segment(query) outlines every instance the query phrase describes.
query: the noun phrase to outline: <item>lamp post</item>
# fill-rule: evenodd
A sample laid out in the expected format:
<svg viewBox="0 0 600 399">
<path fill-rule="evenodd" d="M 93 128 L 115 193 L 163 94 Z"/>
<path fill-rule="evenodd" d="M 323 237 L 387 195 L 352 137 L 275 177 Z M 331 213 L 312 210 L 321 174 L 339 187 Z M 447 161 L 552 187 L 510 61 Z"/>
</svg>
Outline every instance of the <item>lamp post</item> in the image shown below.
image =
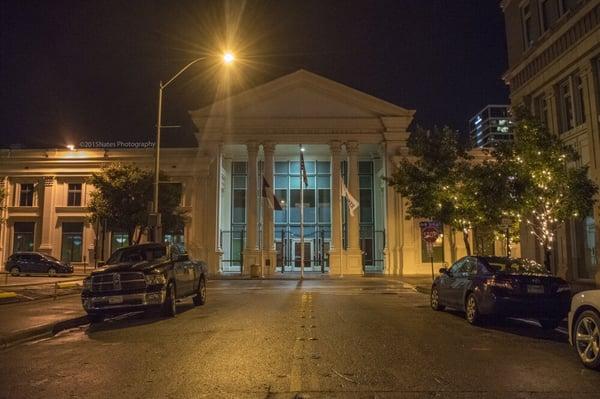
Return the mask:
<svg viewBox="0 0 600 399">
<path fill-rule="evenodd" d="M 159 210 L 159 206 L 158 202 L 159 196 L 159 181 L 160 159 L 160 153 L 162 114 L 162 104 L 163 90 L 168 86 L 185 71 L 190 67 L 198 62 L 206 59 L 208 57 L 200 57 L 190 62 L 182 68 L 165 83 L 161 81 L 159 84 L 156 136 L 155 154 L 154 179 L 153 207 L 152 212 L 153 238 L 155 242 L 162 242 L 162 235 L 160 231 L 161 220 Z M 223 62 L 227 64 L 232 63 L 235 59 L 234 55 L 228 52 L 223 55 Z"/>
</svg>

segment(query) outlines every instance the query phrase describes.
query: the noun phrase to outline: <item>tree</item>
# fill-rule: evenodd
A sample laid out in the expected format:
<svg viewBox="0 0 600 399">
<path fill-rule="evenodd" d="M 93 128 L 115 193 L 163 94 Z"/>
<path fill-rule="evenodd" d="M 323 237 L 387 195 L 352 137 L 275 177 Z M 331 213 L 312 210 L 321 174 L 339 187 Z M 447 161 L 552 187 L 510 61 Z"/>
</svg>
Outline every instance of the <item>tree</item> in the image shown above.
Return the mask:
<svg viewBox="0 0 600 399">
<path fill-rule="evenodd" d="M 91 194 L 91 200 L 89 208 L 91 222 L 104 222 L 109 230 L 128 232 L 129 245 L 139 243 L 142 233 L 147 229 L 149 213 L 148 206 L 153 197 L 153 189 L 154 175 L 152 171 L 140 169 L 139 167 L 130 164 L 112 163 L 98 172 L 93 174 L 89 181 L 97 190 Z M 166 231 L 182 229 L 185 222 L 185 214 L 179 206 L 181 195 L 181 186 L 174 184 L 160 184 L 159 191 L 159 210 L 163 216 L 162 221 L 163 227 Z M 168 180 L 161 173 L 161 181 Z M 137 230 L 137 236 L 133 236 Z"/>
<path fill-rule="evenodd" d="M 471 246 L 469 240 L 469 232 L 472 228 L 488 223 L 495 208 L 490 207 L 480 177 L 487 170 L 480 166 L 475 166 L 466 146 L 459 141 L 459 133 L 447 127 L 427 131 L 418 126 L 408 139 L 409 156 L 401 159 L 388 181 L 402 196 L 410 201 L 407 211 L 407 218 L 423 218 L 432 219 L 451 226 L 462 232 L 467 254 L 471 255 Z M 492 167 L 486 164 L 486 168 Z"/>
<path fill-rule="evenodd" d="M 558 136 L 551 133 L 523 107 L 514 108 L 514 145 L 499 147 L 494 153 L 499 169 L 503 169 L 512 181 L 517 190 L 511 192 L 520 205 L 519 213 L 530 232 L 544 249 L 546 267 L 550 269 L 550 258 L 556 230 L 567 220 L 588 215 L 592 209 L 598 189 L 597 185 L 588 177 L 588 168 L 584 166 L 576 166 L 580 156 L 573 148 L 563 142 Z"/>
<path fill-rule="evenodd" d="M 0 224 L 4 223 L 4 218 L 2 217 L 4 209 L 6 208 L 6 202 L 7 196 L 5 184 L 5 180 L 4 178 L 0 178 Z"/>
</svg>

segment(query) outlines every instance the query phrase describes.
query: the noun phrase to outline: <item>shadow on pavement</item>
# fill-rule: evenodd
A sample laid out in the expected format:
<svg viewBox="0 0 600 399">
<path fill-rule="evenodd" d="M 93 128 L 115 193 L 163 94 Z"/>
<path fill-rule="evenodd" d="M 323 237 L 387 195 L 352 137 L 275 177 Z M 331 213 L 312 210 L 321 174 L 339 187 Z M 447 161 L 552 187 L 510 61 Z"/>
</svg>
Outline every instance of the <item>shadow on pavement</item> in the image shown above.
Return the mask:
<svg viewBox="0 0 600 399">
<path fill-rule="evenodd" d="M 471 326 L 474 328 L 494 330 L 525 337 L 537 339 L 564 343 L 568 343 L 568 336 L 557 329 L 551 330 L 544 330 L 534 319 L 524 319 L 493 317 L 488 317 L 478 326 Z M 462 319 L 467 324 L 464 313 L 453 309 L 448 309 L 444 312 Z"/>
<path fill-rule="evenodd" d="M 124 329 L 151 324 L 162 321 L 168 321 L 172 319 L 161 315 L 159 310 L 150 312 L 137 312 L 129 313 L 108 318 L 100 323 L 91 324 L 87 330 L 86 335 L 91 336 L 95 333 L 100 332 Z M 183 314 L 195 308 L 195 306 L 191 303 L 179 303 L 177 306 L 177 315 Z"/>
</svg>

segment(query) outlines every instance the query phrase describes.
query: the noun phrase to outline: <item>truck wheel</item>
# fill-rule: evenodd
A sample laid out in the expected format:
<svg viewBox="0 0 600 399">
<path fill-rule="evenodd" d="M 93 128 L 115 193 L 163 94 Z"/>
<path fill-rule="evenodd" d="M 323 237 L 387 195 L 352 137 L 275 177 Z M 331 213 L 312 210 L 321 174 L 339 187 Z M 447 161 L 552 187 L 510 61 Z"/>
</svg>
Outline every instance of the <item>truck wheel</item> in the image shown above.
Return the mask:
<svg viewBox="0 0 600 399">
<path fill-rule="evenodd" d="M 91 324 L 101 323 L 104 319 L 104 315 L 101 313 L 91 313 L 87 315 L 89 320 Z"/>
<path fill-rule="evenodd" d="M 579 356 L 582 363 L 588 368 L 600 370 L 600 315 L 592 310 L 585 310 L 578 318 L 573 329 L 573 334 L 575 338 L 574 346 L 576 351 Z"/>
<path fill-rule="evenodd" d="M 193 298 L 193 302 L 195 306 L 197 306 L 204 305 L 206 301 L 206 282 L 204 277 L 202 276 L 199 281 L 197 292 L 195 296 Z"/>
<path fill-rule="evenodd" d="M 166 290 L 166 297 L 165 301 L 162 306 L 162 315 L 168 317 L 175 317 L 176 313 L 176 300 L 175 287 L 173 283 L 169 283 Z"/>
</svg>

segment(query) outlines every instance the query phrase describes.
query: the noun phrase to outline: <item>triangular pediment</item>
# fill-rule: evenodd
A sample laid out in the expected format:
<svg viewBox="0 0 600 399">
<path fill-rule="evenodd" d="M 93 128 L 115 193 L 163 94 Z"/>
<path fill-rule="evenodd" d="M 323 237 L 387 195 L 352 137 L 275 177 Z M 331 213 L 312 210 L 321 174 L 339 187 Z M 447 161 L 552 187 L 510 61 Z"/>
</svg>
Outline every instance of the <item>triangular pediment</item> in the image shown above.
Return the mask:
<svg viewBox="0 0 600 399">
<path fill-rule="evenodd" d="M 337 119 L 354 118 L 405 117 L 412 117 L 414 111 L 403 108 L 305 70 L 300 70 L 257 87 L 189 113 L 195 121 L 201 119 L 213 117 L 226 117 L 235 119 L 258 118 L 276 119 L 281 118 L 293 119 L 302 118 L 333 118 Z"/>
</svg>

